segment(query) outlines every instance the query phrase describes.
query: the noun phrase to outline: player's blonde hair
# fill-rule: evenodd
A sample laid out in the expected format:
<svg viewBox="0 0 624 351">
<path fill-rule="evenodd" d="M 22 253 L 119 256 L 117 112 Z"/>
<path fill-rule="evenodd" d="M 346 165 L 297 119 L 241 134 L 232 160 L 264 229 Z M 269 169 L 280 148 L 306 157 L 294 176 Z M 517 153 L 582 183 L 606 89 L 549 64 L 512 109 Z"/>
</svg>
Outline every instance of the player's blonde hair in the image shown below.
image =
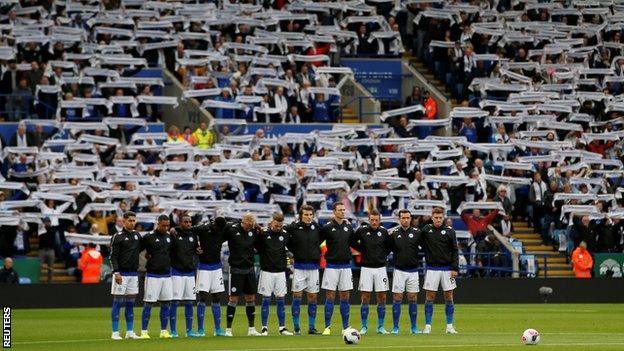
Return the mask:
<svg viewBox="0 0 624 351">
<path fill-rule="evenodd" d="M 248 224 L 251 226 L 252 226 L 256 223 L 256 219 L 255 217 L 252 213 L 248 212 L 241 217 L 241 222 L 244 223 Z"/>
</svg>

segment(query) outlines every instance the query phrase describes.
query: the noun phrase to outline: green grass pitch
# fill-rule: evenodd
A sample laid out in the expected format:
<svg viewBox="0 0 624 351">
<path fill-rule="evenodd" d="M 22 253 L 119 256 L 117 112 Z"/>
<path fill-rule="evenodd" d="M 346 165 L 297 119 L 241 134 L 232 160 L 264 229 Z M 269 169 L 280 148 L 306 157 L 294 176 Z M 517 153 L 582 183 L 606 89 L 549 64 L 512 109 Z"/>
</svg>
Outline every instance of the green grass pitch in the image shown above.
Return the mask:
<svg viewBox="0 0 624 351">
<path fill-rule="evenodd" d="M 472 350 L 527 349 L 596 350 L 624 350 L 624 305 L 602 304 L 545 304 L 465 305 L 457 304 L 456 309 L 456 326 L 460 335 L 445 335 L 444 305 L 435 305 L 432 335 L 409 335 L 407 310 L 404 305 L 400 335 L 376 335 L 376 308 L 372 304 L 369 316 L 370 334 L 363 336 L 361 344 L 353 346 L 345 345 L 340 335 L 340 315 L 337 307 L 332 320 L 334 331 L 332 336 L 307 336 L 284 337 L 277 335 L 275 306 L 271 307 L 269 322 L 270 337 L 246 337 L 246 318 L 243 306 L 238 309 L 233 330 L 236 337 L 230 338 L 209 337 L 192 339 L 182 337 L 178 339 L 158 339 L 159 323 L 157 307 L 153 309 L 150 324 L 151 340 L 130 340 L 110 341 L 110 310 L 106 308 L 78 309 L 12 310 L 12 347 L 18 350 L 136 350 L 147 351 L 170 350 L 178 351 L 195 350 L 318 350 L 364 349 L 369 350 Z M 541 343 L 537 346 L 524 346 L 520 344 L 521 332 L 528 328 L 534 328 L 541 332 Z M 359 329 L 360 325 L 359 306 L 352 306 L 351 313 L 352 326 Z M 206 314 L 206 333 L 212 333 L 212 316 L 208 307 Z M 183 308 L 179 309 L 178 328 L 180 334 L 184 334 Z M 141 308 L 135 308 L 135 330 L 140 329 Z M 322 331 L 323 308 L 319 306 L 316 327 Z M 424 317 L 423 305 L 419 305 L 418 327 L 422 329 Z M 386 328 L 391 329 L 391 305 L 387 305 Z M 302 305 L 302 328 L 307 328 L 306 306 Z M 122 310 L 120 323 L 121 335 L 125 333 L 125 324 Z M 292 330 L 289 314 L 291 309 L 287 305 L 287 327 Z M 259 307 L 255 324 L 259 326 Z"/>
</svg>

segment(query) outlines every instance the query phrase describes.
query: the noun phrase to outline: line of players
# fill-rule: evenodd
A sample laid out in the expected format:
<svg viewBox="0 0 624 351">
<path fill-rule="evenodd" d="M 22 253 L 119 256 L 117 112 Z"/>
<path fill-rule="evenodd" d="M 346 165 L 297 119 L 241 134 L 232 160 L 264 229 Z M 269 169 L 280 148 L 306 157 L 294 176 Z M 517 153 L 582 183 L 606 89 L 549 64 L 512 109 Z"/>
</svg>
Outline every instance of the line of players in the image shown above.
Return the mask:
<svg viewBox="0 0 624 351">
<path fill-rule="evenodd" d="M 393 275 L 392 334 L 398 334 L 402 300 L 406 292 L 412 334 L 430 333 L 434 300 L 440 284 L 444 292 L 447 325 L 445 333 L 457 333 L 453 326 L 454 310 L 453 297 L 458 271 L 458 252 L 454 229 L 443 225 L 444 209 L 433 208 L 431 222 L 421 230 L 410 226 L 412 216 L 408 210 L 399 211 L 400 226 L 390 234 L 380 224 L 380 214 L 374 211 L 369 213 L 369 222 L 362 225 L 355 231 L 345 217 L 345 206 L 338 203 L 333 206 L 333 219 L 322 227 L 314 220 L 314 208 L 306 205 L 301 207 L 298 221 L 284 227 L 282 214 L 276 213 L 267 228 L 260 228 L 252 214 L 245 214 L 239 222 L 227 223 L 221 216 L 209 223 L 193 226 L 190 216 L 182 216 L 179 228 L 171 228 L 168 215 L 159 216 L 155 230 L 142 237 L 135 231 L 136 215 L 131 212 L 124 213 L 124 229 L 111 238 L 111 262 L 114 274 L 111 291 L 113 297 L 112 314 L 112 340 L 122 340 L 119 330 L 120 309 L 125 307 L 126 337 L 130 339 L 149 338 L 147 330 L 153 304 L 160 302 L 161 338 L 177 337 L 177 307 L 184 304 L 187 337 L 205 337 L 204 317 L 207 304 L 212 308 L 215 336 L 232 336 L 232 325 L 240 294 L 244 296 L 250 336 L 268 335 L 269 304 L 275 295 L 280 335 L 297 335 L 301 334 L 300 311 L 304 291 L 307 299 L 308 334 L 321 334 L 316 330 L 317 298 L 319 291 L 319 271 L 320 245 L 325 241 L 327 246 L 326 265 L 321 286 L 326 292 L 323 335 L 331 335 L 331 323 L 337 290 L 343 330 L 349 327 L 349 295 L 353 288 L 350 246 L 361 252 L 362 266 L 360 277 L 362 334 L 367 334 L 370 299 L 373 291 L 377 293 L 378 334 L 390 334 L 384 329 L 386 293 L 389 289 L 385 262 L 390 252 L 394 253 L 395 266 Z M 141 334 L 133 332 L 133 308 L 138 289 L 139 253 L 144 250 L 147 258 Z M 418 260 L 419 247 L 424 248 L 427 268 L 423 287 L 426 291 L 425 326 L 421 332 L 417 328 L 417 295 L 419 291 Z M 287 251 L 294 257 L 292 316 L 295 331 L 291 332 L 285 327 L 285 310 Z M 229 259 L 230 270 L 225 331 L 221 327 L 220 294 L 225 291 L 222 272 L 221 247 L 227 240 L 230 252 Z M 262 331 L 258 332 L 255 327 L 256 292 L 262 296 L 261 311 Z M 259 254 L 261 270 L 257 285 L 254 267 L 254 255 Z M 197 299 L 197 332 L 192 330 L 194 303 Z M 200 263 L 196 267 L 195 255 Z"/>
</svg>

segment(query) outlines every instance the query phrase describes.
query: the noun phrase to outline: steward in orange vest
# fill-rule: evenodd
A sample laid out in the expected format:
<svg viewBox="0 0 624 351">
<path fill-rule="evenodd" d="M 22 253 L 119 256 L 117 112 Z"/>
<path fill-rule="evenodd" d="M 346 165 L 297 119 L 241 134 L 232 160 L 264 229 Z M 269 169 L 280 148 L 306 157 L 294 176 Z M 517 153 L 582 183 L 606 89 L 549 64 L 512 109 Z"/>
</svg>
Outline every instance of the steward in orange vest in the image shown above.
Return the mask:
<svg viewBox="0 0 624 351">
<path fill-rule="evenodd" d="M 79 261 L 78 267 L 82 272 L 82 283 L 100 283 L 100 278 L 101 270 L 103 263 L 103 258 L 100 252 L 96 250 L 96 245 L 90 242 L 87 247 L 83 252 Z"/>
<path fill-rule="evenodd" d="M 577 278 L 591 278 L 591 272 L 593 265 L 593 259 L 590 253 L 587 249 L 587 245 L 583 240 L 579 246 L 573 251 L 572 256 L 572 260 L 574 272 Z"/>
</svg>

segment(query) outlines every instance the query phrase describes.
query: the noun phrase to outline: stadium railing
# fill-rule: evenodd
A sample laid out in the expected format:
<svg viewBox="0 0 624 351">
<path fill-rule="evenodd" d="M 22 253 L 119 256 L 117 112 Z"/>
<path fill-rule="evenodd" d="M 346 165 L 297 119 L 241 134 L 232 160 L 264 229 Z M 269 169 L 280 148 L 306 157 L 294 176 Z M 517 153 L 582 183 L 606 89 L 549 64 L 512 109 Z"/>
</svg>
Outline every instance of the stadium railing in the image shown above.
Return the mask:
<svg viewBox="0 0 624 351">
<path fill-rule="evenodd" d="M 515 272 L 519 272 L 520 266 L 520 254 L 511 244 L 508 239 L 497 231 L 493 226 L 489 225 L 488 228 L 496 237 L 499 242 L 507 249 L 507 251 L 511 253 L 512 267 L 513 272 L 512 275 L 513 278 L 517 278 L 521 275 Z"/>
<path fill-rule="evenodd" d="M 361 114 L 362 110 L 368 111 L 372 114 L 376 114 L 378 116 L 381 112 L 381 103 L 377 100 L 375 96 L 353 77 L 348 77 L 340 88 L 341 94 L 341 105 L 342 109 L 349 108 L 354 111 L 357 116 L 360 123 L 379 123 L 378 117 L 374 117 L 369 121 L 362 121 Z M 358 98 L 361 97 L 368 97 L 364 103 L 360 104 Z"/>
<path fill-rule="evenodd" d="M 49 114 L 51 120 L 56 116 L 57 107 L 45 103 L 37 99 L 37 97 L 33 95 L 7 94 L 0 94 L 0 99 L 4 104 L 0 108 L 0 116 L 4 117 L 6 121 L 14 121 L 16 122 L 22 119 L 28 119 L 35 118 L 39 119 L 47 117 L 45 116 L 38 116 L 38 109 L 35 103 L 40 105 L 47 111 L 40 111 L 45 114 Z M 17 118 L 13 116 L 8 115 L 16 112 L 15 105 L 12 105 L 15 99 L 26 99 L 25 104 L 21 103 L 19 115 Z M 9 110 L 8 106 L 13 106 L 13 109 Z M 21 109 L 24 105 L 26 109 Z"/>
</svg>

